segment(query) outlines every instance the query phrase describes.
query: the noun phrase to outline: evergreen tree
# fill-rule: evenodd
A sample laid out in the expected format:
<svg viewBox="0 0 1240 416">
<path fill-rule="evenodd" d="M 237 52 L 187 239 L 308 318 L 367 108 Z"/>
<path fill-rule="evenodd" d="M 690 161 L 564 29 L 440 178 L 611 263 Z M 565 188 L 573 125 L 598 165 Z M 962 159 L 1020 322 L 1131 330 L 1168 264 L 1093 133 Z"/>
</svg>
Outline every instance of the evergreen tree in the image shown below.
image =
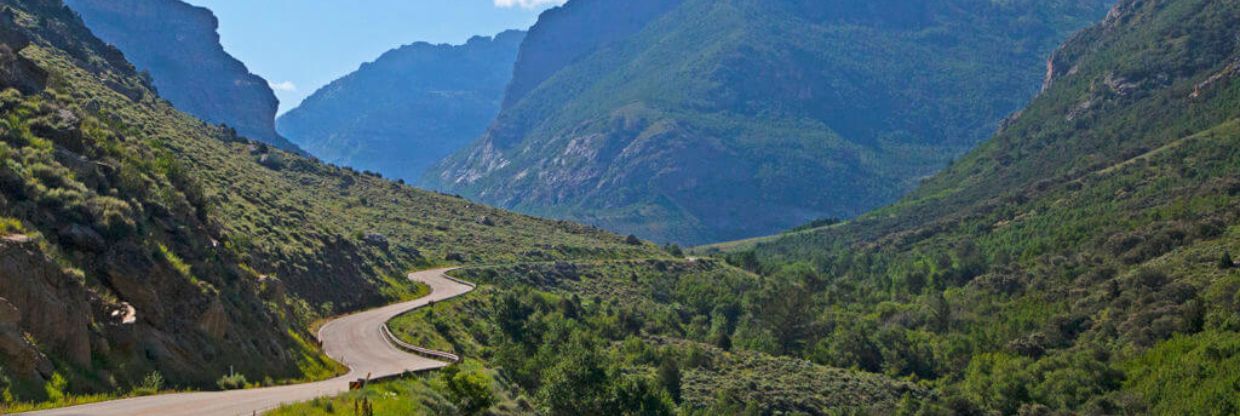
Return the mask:
<svg viewBox="0 0 1240 416">
<path fill-rule="evenodd" d="M 682 379 L 680 369 L 678 364 L 674 358 L 669 357 L 664 359 L 659 369 L 658 376 L 659 384 L 666 390 L 673 400 L 677 403 L 681 402 L 682 396 Z"/>
</svg>

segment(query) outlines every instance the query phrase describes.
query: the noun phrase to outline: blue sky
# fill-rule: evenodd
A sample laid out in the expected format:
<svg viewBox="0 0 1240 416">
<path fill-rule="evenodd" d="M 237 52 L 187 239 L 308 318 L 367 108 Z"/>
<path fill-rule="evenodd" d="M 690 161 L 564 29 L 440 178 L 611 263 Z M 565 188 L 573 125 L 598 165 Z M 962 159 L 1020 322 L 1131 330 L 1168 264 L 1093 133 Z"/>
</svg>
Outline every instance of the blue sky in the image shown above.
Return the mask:
<svg viewBox="0 0 1240 416">
<path fill-rule="evenodd" d="M 318 88 L 356 69 L 364 62 L 371 61 L 389 49 L 418 41 L 459 44 L 475 35 L 493 35 L 506 29 L 526 29 L 534 23 L 542 10 L 560 4 L 564 0 L 185 0 L 190 3 L 211 9 L 219 17 L 222 42 L 228 52 L 244 62 L 251 71 L 268 79 L 281 101 L 281 112 L 289 110 Z"/>
</svg>

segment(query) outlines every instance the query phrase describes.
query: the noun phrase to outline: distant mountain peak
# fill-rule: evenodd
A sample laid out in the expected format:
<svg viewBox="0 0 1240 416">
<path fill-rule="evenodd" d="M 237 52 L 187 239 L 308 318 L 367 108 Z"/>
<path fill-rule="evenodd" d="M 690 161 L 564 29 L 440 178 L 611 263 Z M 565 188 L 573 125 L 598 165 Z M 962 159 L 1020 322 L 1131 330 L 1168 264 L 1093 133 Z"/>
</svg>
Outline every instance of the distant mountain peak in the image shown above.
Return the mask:
<svg viewBox="0 0 1240 416">
<path fill-rule="evenodd" d="M 513 63 L 525 32 L 510 30 L 491 36 L 474 36 L 461 45 L 416 42 L 387 51 L 374 61 L 362 64 L 358 70 L 330 83 L 314 93 L 298 107 L 282 115 L 278 121 L 279 131 L 311 153 L 329 162 L 378 172 L 390 177 L 413 181 L 418 179 L 426 168 L 472 141 L 483 132 L 498 112 L 503 92 L 511 77 Z"/>
</svg>

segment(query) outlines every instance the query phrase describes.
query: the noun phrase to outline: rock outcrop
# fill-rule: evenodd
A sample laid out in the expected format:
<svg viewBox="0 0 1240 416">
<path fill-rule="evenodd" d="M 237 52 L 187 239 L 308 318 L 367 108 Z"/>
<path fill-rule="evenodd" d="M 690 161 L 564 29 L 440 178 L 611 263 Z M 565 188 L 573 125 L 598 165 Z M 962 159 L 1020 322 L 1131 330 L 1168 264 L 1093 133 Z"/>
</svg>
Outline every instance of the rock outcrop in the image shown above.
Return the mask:
<svg viewBox="0 0 1240 416">
<path fill-rule="evenodd" d="M 0 240 L 0 298 L 6 299 L 0 305 L 0 309 L 12 308 L 20 313 L 1 313 L 0 325 L 14 325 L 22 332 L 30 334 L 47 351 L 66 358 L 76 366 L 89 366 L 92 348 L 91 326 L 102 309 L 90 299 L 94 296 L 83 284 L 80 277 L 61 270 L 53 261 L 42 254 L 34 240 L 9 236 Z M 43 356 L 39 349 L 17 353 L 27 358 L 12 357 L 8 362 L 39 367 L 46 357 L 28 362 L 29 357 Z M 21 343 L 9 341 L 4 349 L 8 355 Z M 44 371 L 40 371 L 40 376 L 51 376 Z"/>
<path fill-rule="evenodd" d="M 78 12 L 95 35 L 120 49 L 139 70 L 149 73 L 159 94 L 179 109 L 214 124 L 225 124 L 235 128 L 240 135 L 292 151 L 300 150 L 276 132 L 275 123 L 278 101 L 266 80 L 249 72 L 244 64 L 227 53 L 220 44 L 217 19 L 209 9 L 193 6 L 178 0 L 67 0 L 66 4 Z"/>
</svg>

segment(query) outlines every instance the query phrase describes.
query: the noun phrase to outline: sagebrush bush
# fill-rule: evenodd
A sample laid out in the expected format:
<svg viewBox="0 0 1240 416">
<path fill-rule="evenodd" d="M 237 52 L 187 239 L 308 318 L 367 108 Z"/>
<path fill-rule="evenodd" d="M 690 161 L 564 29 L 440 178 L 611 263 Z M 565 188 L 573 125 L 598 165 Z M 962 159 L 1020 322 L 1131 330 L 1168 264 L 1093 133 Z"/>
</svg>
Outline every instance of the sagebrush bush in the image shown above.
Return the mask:
<svg viewBox="0 0 1240 416">
<path fill-rule="evenodd" d="M 231 373 L 233 374 L 226 375 L 219 378 L 216 383 L 221 390 L 233 390 L 245 388 L 247 385 L 247 380 L 244 374 L 238 373 Z"/>
<path fill-rule="evenodd" d="M 166 381 L 160 372 L 154 371 L 144 377 L 142 383 L 133 390 L 134 395 L 142 396 L 155 394 L 162 390 Z"/>
</svg>

